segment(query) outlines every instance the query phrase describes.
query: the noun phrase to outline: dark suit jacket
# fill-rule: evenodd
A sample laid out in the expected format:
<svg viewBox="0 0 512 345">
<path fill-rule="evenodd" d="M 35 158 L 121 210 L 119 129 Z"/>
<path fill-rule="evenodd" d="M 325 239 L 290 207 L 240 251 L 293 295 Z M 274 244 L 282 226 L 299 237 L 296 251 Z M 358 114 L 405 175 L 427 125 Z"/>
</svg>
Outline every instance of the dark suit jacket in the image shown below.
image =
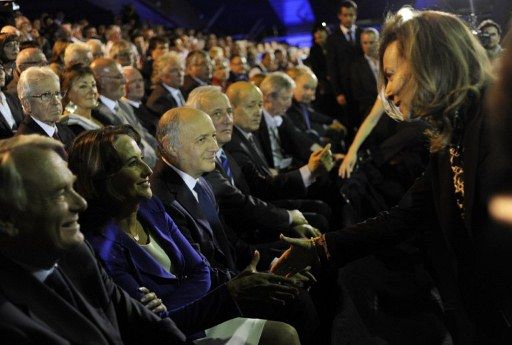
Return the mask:
<svg viewBox="0 0 512 345">
<path fill-rule="evenodd" d="M 205 175 L 205 178 L 211 186 L 215 195 L 221 213 L 231 227 L 236 230 L 242 238 L 249 238 L 246 233 L 250 233 L 255 229 L 260 229 L 272 235 L 273 239 L 277 240 L 280 233 L 288 228 L 289 224 L 289 214 L 287 210 L 275 207 L 275 206 L 251 195 L 243 192 L 230 182 L 226 173 L 217 161 L 215 170 Z"/>
<path fill-rule="evenodd" d="M 350 72 L 351 84 L 351 93 L 354 100 L 361 123 L 364 119 L 364 117 L 368 114 L 376 99 L 378 93 L 377 88 L 377 82 L 365 57 L 364 56 L 353 62 Z"/>
<path fill-rule="evenodd" d="M 18 128 L 23 119 L 23 112 L 21 104 L 19 100 L 16 97 L 6 92 L 3 94 L 5 95 L 7 104 Z M 9 126 L 6 121 L 3 115 L 0 112 L 0 139 L 3 139 L 11 137 L 15 134 Z"/>
<path fill-rule="evenodd" d="M 170 319 L 161 319 L 117 286 L 95 260 L 91 248 L 85 245 L 80 245 L 69 252 L 59 260 L 57 269 L 65 280 L 79 307 L 73 306 L 46 285 L 41 282 L 19 265 L 0 255 L 0 334 L 2 334 L 2 344 L 99 344 L 179 344 L 184 343 L 185 337 Z"/>
<path fill-rule="evenodd" d="M 141 123 L 147 130 L 152 136 L 155 136 L 156 131 L 156 127 L 158 123 L 160 117 L 151 112 L 143 103 L 140 103 L 139 107 L 137 108 L 128 103 L 137 117 Z"/>
<path fill-rule="evenodd" d="M 106 225 L 101 233 L 97 231 L 87 231 L 86 235 L 105 268 L 114 281 L 135 299 L 140 299 L 142 293 L 137 289 L 142 286 L 146 287 L 160 298 L 168 309 L 168 313 L 182 331 L 188 334 L 194 333 L 241 315 L 224 284 L 209 293 L 211 285 L 209 264 L 190 244 L 167 213 L 159 200 L 155 197 L 141 203 L 138 210 L 138 218 L 144 224 L 145 228 L 164 250 L 172 262 L 173 274 L 169 272 L 145 250 L 129 237 L 112 221 Z"/>
<path fill-rule="evenodd" d="M 44 136 L 48 136 L 46 132 L 33 120 L 31 116 L 25 116 L 18 129 L 16 135 L 27 134 L 39 134 Z M 66 125 L 62 123 L 56 123 L 57 131 L 60 141 L 63 143 L 65 147 L 69 147 L 74 139 L 75 135 L 71 129 Z"/>
<path fill-rule="evenodd" d="M 259 156 L 240 131 L 235 127 L 233 131 L 232 139 L 230 143 L 224 145 L 224 149 L 229 159 L 231 170 L 233 172 L 235 184 L 243 193 L 252 195 L 265 200 L 271 200 L 287 198 L 293 199 L 305 197 L 307 193 L 300 172 L 296 170 L 275 176 L 270 173 L 267 166 L 262 167 L 258 166 L 260 160 Z"/>
<path fill-rule="evenodd" d="M 187 74 L 184 78 L 184 82 L 182 88 L 181 86 L 181 91 L 185 101 L 188 99 L 188 96 L 192 90 L 199 86 L 201 86 L 202 85 L 195 80 L 195 79 L 188 75 Z"/>
<path fill-rule="evenodd" d="M 333 87 L 333 90 L 336 96 L 342 94 L 343 94 L 350 98 L 350 67 L 352 62 L 362 55 L 362 51 L 360 45 L 360 36 L 362 31 L 360 28 L 356 28 L 355 36 L 357 41 L 352 45 L 348 42 L 339 25 L 328 38 L 326 43 L 327 55 L 327 67 L 329 79 Z"/>
<path fill-rule="evenodd" d="M 398 205 L 392 209 L 362 223 L 352 227 L 326 234 L 327 245 L 334 261 L 341 264 L 355 258 L 364 256 L 379 248 L 391 245 L 416 236 L 425 248 L 429 263 L 428 267 L 433 267 L 444 306 L 461 314 L 468 312 L 474 320 L 504 320 L 495 312 L 492 317 L 488 317 L 495 306 L 504 307 L 501 303 L 492 300 L 497 296 L 491 291 L 492 278 L 489 273 L 504 270 L 503 277 L 510 276 L 510 268 L 502 263 L 495 265 L 485 265 L 488 260 L 483 254 L 494 240 L 485 227 L 488 217 L 486 208 L 488 191 L 493 178 L 491 171 L 493 160 L 491 148 L 489 144 L 490 138 L 488 119 L 480 104 L 474 102 L 468 106 L 469 110 L 461 114 L 465 121 L 462 143 L 464 179 L 464 193 L 463 200 L 465 216 L 463 220 L 455 202 L 452 171 L 449 162 L 448 148 L 431 155 L 429 165 L 424 175 L 418 179 Z M 502 243 L 497 247 L 510 249 Z"/>
<path fill-rule="evenodd" d="M 192 193 L 178 174 L 163 161 L 159 160 L 151 178 L 152 189 L 157 197 L 161 200 L 165 208 L 168 213 L 176 223 L 183 234 L 208 260 L 213 267 L 223 269 L 219 277 L 220 280 L 213 283 L 222 283 L 236 273 L 234 251 L 228 239 L 224 228 L 220 227 L 211 226 Z M 200 178 L 201 184 L 215 203 L 215 198 L 213 192 L 207 182 L 202 178 Z"/>
<path fill-rule="evenodd" d="M 159 84 L 155 86 L 147 100 L 146 104 L 147 108 L 153 112 L 159 118 L 167 111 L 173 108 L 177 107 L 177 103 L 173 96 L 161 85 L 163 84 Z"/>
<path fill-rule="evenodd" d="M 316 142 L 320 144 L 320 137 L 326 137 L 326 130 L 324 125 L 328 125 L 332 123 L 333 119 L 326 115 L 320 113 L 316 111 L 309 105 L 307 106 L 309 113 L 310 129 L 307 128 L 307 125 L 302 112 L 302 108 L 300 104 L 294 99 L 293 99 L 291 107 L 287 111 L 286 115 L 290 118 L 295 126 L 304 133 L 308 133 L 310 138 Z"/>
<path fill-rule="evenodd" d="M 299 167 L 308 162 L 311 152 L 310 148 L 315 142 L 305 133 L 299 130 L 287 116 L 283 116 L 283 123 L 278 127 L 278 131 L 282 148 L 285 154 L 293 158 L 293 163 L 292 167 Z M 260 144 L 269 166 L 274 168 L 270 137 L 265 119 L 263 118 L 260 124 L 258 131 L 254 133 L 258 138 Z"/>
</svg>

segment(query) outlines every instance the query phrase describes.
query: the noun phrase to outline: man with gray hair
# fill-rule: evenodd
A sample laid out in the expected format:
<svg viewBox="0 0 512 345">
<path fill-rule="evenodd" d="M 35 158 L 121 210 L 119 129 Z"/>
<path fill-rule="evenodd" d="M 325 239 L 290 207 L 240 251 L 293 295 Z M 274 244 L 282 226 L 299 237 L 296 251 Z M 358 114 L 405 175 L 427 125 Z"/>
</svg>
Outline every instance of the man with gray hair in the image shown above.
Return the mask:
<svg viewBox="0 0 512 345">
<path fill-rule="evenodd" d="M 261 121 L 257 134 L 264 155 L 270 167 L 278 171 L 283 171 L 295 167 L 303 166 L 309 160 L 310 154 L 322 148 L 305 134 L 297 128 L 289 118 L 285 116 L 286 112 L 291 105 L 295 83 L 292 78 L 282 72 L 274 72 L 267 75 L 260 86 L 263 96 L 263 121 Z"/>
<path fill-rule="evenodd" d="M 67 46 L 64 53 L 64 65 L 66 69 L 76 64 L 80 64 L 84 66 L 89 66 L 93 59 L 93 55 L 91 49 L 87 44 L 79 42 L 80 43 L 72 43 Z"/>
<path fill-rule="evenodd" d="M 183 64 L 179 55 L 174 52 L 169 52 L 162 55 L 155 60 L 153 64 L 153 69 L 151 81 L 154 87 L 146 103 L 146 106 L 159 117 L 170 109 L 184 105 L 185 101 L 180 89 L 183 85 L 184 79 L 184 71 Z"/>
<path fill-rule="evenodd" d="M 74 189 L 75 176 L 68 169 L 62 144 L 52 139 L 36 135 L 23 135 L 0 141 L 0 235 L 0 330 L 3 344 L 72 344 L 85 343 L 101 345 L 114 344 L 185 344 L 185 336 L 169 318 L 162 319 L 131 297 L 114 283 L 96 260 L 92 249 L 86 244 L 78 221 L 80 212 L 86 209 L 87 203 Z"/>
<path fill-rule="evenodd" d="M 59 77 L 48 67 L 30 67 L 22 72 L 17 86 L 18 94 L 25 116 L 17 131 L 16 135 L 27 134 L 38 134 L 50 137 L 62 142 L 66 147 L 71 144 L 75 136 L 73 132 L 64 123 L 58 123 L 62 113 L 62 95 L 60 89 Z"/>
<path fill-rule="evenodd" d="M 91 65 L 100 95 L 99 98 L 99 104 L 95 111 L 96 118 L 100 120 L 104 125 L 113 125 L 130 124 L 135 128 L 142 138 L 144 158 L 147 164 L 152 167 L 155 165 L 157 159 L 155 149 L 157 144 L 156 140 L 140 122 L 129 105 L 121 99 L 125 94 L 125 89 L 126 81 L 121 66 L 113 60 L 108 58 L 100 58 L 93 61 Z"/>
<path fill-rule="evenodd" d="M 91 50 L 93 56 L 93 60 L 105 56 L 105 45 L 99 39 L 95 39 L 93 38 L 88 40 L 87 39 L 86 43 L 89 47 Z"/>
<path fill-rule="evenodd" d="M 30 67 L 35 66 L 46 66 L 48 63 L 46 58 L 44 54 L 41 49 L 33 47 L 29 47 L 22 50 L 18 53 L 16 60 L 16 67 L 13 73 L 13 78 L 6 88 L 6 91 L 10 93 L 15 96 L 17 96 L 17 87 L 20 75 L 23 71 Z"/>
</svg>

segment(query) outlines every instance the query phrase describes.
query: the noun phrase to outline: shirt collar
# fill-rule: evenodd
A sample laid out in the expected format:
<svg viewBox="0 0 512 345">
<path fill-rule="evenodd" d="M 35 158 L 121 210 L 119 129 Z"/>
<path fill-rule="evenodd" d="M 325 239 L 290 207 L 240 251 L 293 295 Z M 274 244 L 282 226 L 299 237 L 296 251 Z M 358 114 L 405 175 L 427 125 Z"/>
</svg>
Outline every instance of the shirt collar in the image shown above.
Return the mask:
<svg viewBox="0 0 512 345">
<path fill-rule="evenodd" d="M 177 173 L 182 179 L 189 189 L 189 190 L 193 191 L 193 190 L 199 179 L 197 179 L 191 176 L 186 173 L 175 167 L 164 159 L 163 159 L 165 163 Z"/>
<path fill-rule="evenodd" d="M 252 137 L 252 133 L 248 132 L 237 126 L 235 126 L 246 139 L 250 139 L 248 138 Z"/>
<path fill-rule="evenodd" d="M 278 115 L 273 116 L 269 114 L 266 110 L 263 110 L 263 112 L 264 118 L 267 124 L 268 125 L 277 128 L 282 124 L 283 120 L 282 116 Z"/>
<path fill-rule="evenodd" d="M 170 93 L 174 96 L 177 96 L 180 91 L 178 88 L 174 88 L 164 83 L 162 83 L 162 86 Z"/>
<path fill-rule="evenodd" d="M 129 99 L 125 97 L 123 97 L 122 100 L 129 104 L 138 109 L 140 107 L 141 103 L 140 101 L 134 101 Z"/>
<path fill-rule="evenodd" d="M 49 137 L 53 137 L 53 136 L 57 130 L 56 126 L 55 124 L 51 125 L 48 124 L 39 120 L 32 116 L 31 117 L 45 132 Z"/>
<path fill-rule="evenodd" d="M 0 95 L 1 103 L 5 105 L 6 103 L 6 98 L 3 92 L 1 91 L 0 90 Z"/>
<path fill-rule="evenodd" d="M 106 105 L 114 114 L 115 112 L 115 107 L 117 106 L 118 102 L 109 98 L 106 97 L 102 95 L 99 96 L 99 97 L 102 103 Z"/>
<path fill-rule="evenodd" d="M 206 82 L 200 79 L 193 76 L 190 77 L 200 84 L 200 86 L 209 85 Z"/>
<path fill-rule="evenodd" d="M 356 28 L 356 25 L 353 25 L 349 28 L 347 28 L 340 24 L 340 28 L 344 35 L 348 35 L 346 34 L 350 31 L 349 30 L 352 32 L 355 32 Z"/>
</svg>

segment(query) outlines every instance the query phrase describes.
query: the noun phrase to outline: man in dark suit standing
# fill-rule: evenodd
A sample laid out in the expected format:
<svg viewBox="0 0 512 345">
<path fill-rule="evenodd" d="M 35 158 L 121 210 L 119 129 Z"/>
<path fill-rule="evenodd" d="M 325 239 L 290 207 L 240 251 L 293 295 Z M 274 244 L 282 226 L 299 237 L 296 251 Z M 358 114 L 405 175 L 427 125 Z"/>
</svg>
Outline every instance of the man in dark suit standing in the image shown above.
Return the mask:
<svg viewBox="0 0 512 345">
<path fill-rule="evenodd" d="M 3 344 L 56 344 L 60 345 L 85 343 L 102 345 L 113 344 L 185 344 L 185 337 L 170 319 L 162 319 L 131 297 L 116 285 L 97 262 L 91 249 L 85 243 L 78 221 L 78 214 L 88 206 L 84 199 L 74 191 L 73 186 L 75 179 L 63 158 L 64 148 L 58 141 L 39 136 L 18 136 L 0 142 L 0 175 L 4 177 L 0 182 L 0 300 L 0 332 Z"/>
<path fill-rule="evenodd" d="M 154 87 L 146 103 L 146 105 L 158 118 L 167 111 L 173 108 L 184 105 L 185 101 L 180 89 L 183 85 L 184 79 L 184 68 L 179 56 L 175 53 L 166 53 L 156 59 L 153 65 L 153 71 L 152 82 Z"/>
<path fill-rule="evenodd" d="M 361 45 L 364 55 L 356 60 L 352 65 L 350 77 L 351 79 L 351 93 L 354 99 L 355 104 L 358 117 L 358 122 L 361 123 L 372 108 L 377 96 L 377 81 L 379 77 L 378 44 L 379 38 L 379 34 L 377 30 L 373 28 L 366 28 L 361 35 Z"/>
<path fill-rule="evenodd" d="M 38 134 L 51 137 L 62 142 L 66 146 L 70 145 L 75 136 L 73 132 L 64 124 L 58 123 L 62 112 L 60 85 L 58 77 L 49 67 L 31 67 L 21 73 L 18 85 L 18 93 L 25 115 L 25 116 L 18 129 L 16 135 L 25 134 Z"/>
<path fill-rule="evenodd" d="M 355 24 L 357 17 L 357 5 L 351 0 L 341 2 L 338 13 L 338 17 L 340 24 L 327 39 L 326 47 L 327 51 L 327 62 L 328 76 L 333 88 L 337 103 L 345 109 L 345 117 L 342 122 L 347 124 L 349 131 L 353 131 L 358 122 L 352 118 L 352 96 L 350 93 L 350 67 L 353 61 L 362 55 L 360 44 L 360 38 L 361 30 Z"/>
<path fill-rule="evenodd" d="M 14 136 L 23 118 L 23 111 L 20 103 L 18 99 L 10 94 L 0 91 L 0 139 L 8 138 Z M 5 71 L 2 65 L 0 65 L 0 90 L 5 84 Z"/>
<path fill-rule="evenodd" d="M 206 85 L 210 84 L 212 76 L 213 68 L 211 60 L 208 54 L 203 51 L 197 50 L 189 53 L 186 58 L 185 67 L 186 73 L 183 84 L 181 90 L 185 99 L 187 99 L 190 92 L 195 88 L 199 86 Z"/>
<path fill-rule="evenodd" d="M 130 66 L 123 67 L 123 73 L 126 79 L 125 90 L 125 96 L 120 99 L 130 106 L 141 123 L 152 136 L 154 136 L 156 131 L 156 126 L 160 117 L 152 113 L 142 102 L 145 91 L 144 80 L 141 73 L 134 67 Z"/>
</svg>

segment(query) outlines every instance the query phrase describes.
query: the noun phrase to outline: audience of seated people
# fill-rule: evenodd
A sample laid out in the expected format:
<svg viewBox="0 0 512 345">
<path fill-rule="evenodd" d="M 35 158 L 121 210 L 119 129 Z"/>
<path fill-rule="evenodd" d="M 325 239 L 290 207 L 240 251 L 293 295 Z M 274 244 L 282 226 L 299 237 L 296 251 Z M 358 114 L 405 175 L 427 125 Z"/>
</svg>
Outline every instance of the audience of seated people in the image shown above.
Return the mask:
<svg viewBox="0 0 512 345">
<path fill-rule="evenodd" d="M 357 27 L 357 3 L 345 0 L 338 8 L 339 25 L 331 32 L 324 24 L 313 29 L 315 44 L 309 51 L 276 42 L 262 43 L 197 31 L 139 22 L 133 9 L 106 25 L 67 21 L 63 13 L 54 18 L 46 13 L 32 20 L 17 12 L 14 23 L 0 28 L 0 338 L 7 344 L 51 343 L 138 344 L 232 344 L 506 344 L 512 316 L 506 249 L 510 243 L 507 226 L 490 222 L 489 215 L 507 224 L 507 184 L 490 178 L 507 179 L 507 136 L 496 122 L 505 121 L 503 90 L 491 86 L 494 72 L 500 79 L 497 85 L 509 85 L 506 67 L 512 46 L 501 46 L 502 28 L 490 19 L 479 24 L 481 43 L 456 16 L 442 12 L 403 10 L 386 18 L 382 31 Z M 494 120 L 491 125 L 484 100 L 490 93 Z M 498 194 L 486 212 L 490 194 Z"/>
</svg>

